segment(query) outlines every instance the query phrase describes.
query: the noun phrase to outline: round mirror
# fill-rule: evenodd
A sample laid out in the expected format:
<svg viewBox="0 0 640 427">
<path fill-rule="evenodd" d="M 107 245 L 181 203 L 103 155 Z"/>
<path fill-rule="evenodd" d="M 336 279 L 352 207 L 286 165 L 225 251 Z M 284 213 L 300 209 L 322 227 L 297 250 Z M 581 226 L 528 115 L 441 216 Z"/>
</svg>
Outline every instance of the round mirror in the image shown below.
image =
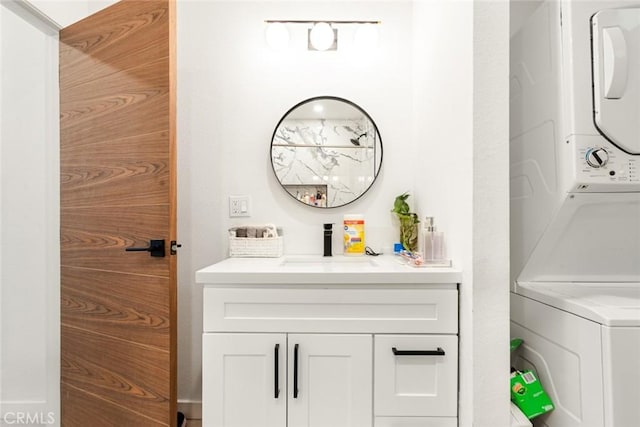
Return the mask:
<svg viewBox="0 0 640 427">
<path fill-rule="evenodd" d="M 271 161 L 274 172 L 281 185 L 292 197 L 307 205 L 322 208 L 332 208 L 342 206 L 352 202 L 362 196 L 371 186 L 379 173 L 382 162 L 382 141 L 378 130 L 372 119 L 362 108 L 347 100 L 336 97 L 324 96 L 309 99 L 297 104 L 286 113 L 276 126 L 271 143 Z"/>
</svg>

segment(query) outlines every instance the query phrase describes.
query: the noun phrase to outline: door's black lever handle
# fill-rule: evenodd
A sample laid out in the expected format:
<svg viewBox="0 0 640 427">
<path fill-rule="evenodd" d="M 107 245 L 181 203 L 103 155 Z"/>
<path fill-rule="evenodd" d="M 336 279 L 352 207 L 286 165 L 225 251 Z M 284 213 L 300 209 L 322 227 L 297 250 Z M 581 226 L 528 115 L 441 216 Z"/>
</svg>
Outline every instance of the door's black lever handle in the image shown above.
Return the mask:
<svg viewBox="0 0 640 427">
<path fill-rule="evenodd" d="M 149 252 L 151 257 L 165 257 L 165 240 L 150 240 L 149 247 L 145 247 L 143 248 L 139 247 L 135 247 L 125 248 L 125 251 L 130 252 Z"/>
</svg>

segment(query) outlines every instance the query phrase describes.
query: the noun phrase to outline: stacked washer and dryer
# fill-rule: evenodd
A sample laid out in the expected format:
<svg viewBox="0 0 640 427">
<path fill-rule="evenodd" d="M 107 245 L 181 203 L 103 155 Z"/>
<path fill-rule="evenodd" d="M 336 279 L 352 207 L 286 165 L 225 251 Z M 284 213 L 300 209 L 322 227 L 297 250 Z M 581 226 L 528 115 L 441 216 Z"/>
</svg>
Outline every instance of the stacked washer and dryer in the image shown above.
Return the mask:
<svg viewBox="0 0 640 427">
<path fill-rule="evenodd" d="M 544 1 L 511 39 L 511 143 L 511 251 L 512 257 L 511 334 L 525 340 L 514 362 L 518 369 L 533 368 L 556 406 L 554 411 L 534 419 L 534 425 L 553 427 L 640 427 L 640 1 Z"/>
</svg>

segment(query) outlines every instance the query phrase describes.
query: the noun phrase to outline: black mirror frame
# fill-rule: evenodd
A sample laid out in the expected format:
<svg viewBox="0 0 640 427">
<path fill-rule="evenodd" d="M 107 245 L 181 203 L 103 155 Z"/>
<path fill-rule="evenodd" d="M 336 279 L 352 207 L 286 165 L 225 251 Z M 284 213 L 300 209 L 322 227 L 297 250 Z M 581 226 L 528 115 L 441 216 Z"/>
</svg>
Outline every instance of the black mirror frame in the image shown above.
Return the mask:
<svg viewBox="0 0 640 427">
<path fill-rule="evenodd" d="M 378 127 L 375 122 L 367 112 L 358 105 L 351 101 L 337 96 L 316 96 L 302 101 L 298 103 L 285 112 L 285 113 L 278 122 L 272 134 L 269 152 L 270 163 L 276 179 L 286 194 L 298 202 L 311 208 L 332 209 L 343 207 L 353 203 L 362 197 L 372 188 L 378 177 L 382 168 L 383 160 L 383 148 L 382 137 Z M 292 194 L 285 189 L 277 174 L 273 161 L 273 144 L 278 130 L 281 124 L 292 111 L 303 105 L 318 100 L 330 100 L 343 102 L 353 107 L 362 113 L 372 124 L 376 132 L 380 147 L 380 155 L 379 166 L 375 172 L 372 182 L 361 194 L 350 201 L 341 205 L 335 206 L 328 206 L 324 207 L 311 205 L 300 201 Z"/>
</svg>

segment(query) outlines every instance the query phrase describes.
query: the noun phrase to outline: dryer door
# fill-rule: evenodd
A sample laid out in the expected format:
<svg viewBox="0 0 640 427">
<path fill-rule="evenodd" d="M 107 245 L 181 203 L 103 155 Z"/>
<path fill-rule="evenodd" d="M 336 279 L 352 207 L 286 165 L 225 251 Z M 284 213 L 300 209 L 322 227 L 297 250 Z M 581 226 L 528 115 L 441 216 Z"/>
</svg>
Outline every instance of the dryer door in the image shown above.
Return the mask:
<svg viewBox="0 0 640 427">
<path fill-rule="evenodd" d="M 591 19 L 594 116 L 595 125 L 603 136 L 628 154 L 640 154 L 640 7 L 629 8 L 602 10 L 593 15 Z"/>
</svg>

